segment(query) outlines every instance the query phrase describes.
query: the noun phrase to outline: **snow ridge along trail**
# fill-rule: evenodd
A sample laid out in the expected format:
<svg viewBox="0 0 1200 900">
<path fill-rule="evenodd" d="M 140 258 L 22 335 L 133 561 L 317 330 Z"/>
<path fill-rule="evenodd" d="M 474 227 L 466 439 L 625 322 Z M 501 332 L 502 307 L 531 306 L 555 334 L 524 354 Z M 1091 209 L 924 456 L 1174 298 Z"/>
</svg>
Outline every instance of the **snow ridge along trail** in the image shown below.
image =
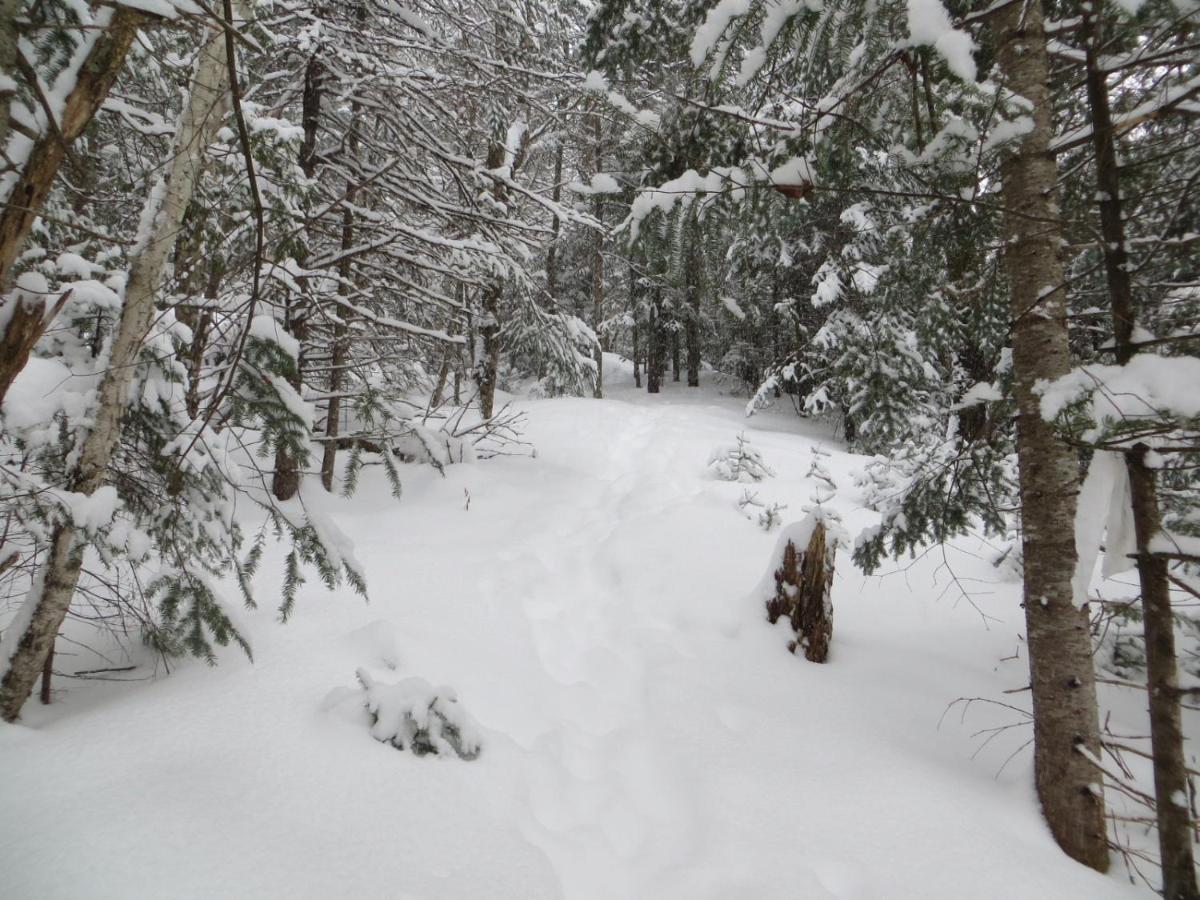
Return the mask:
<svg viewBox="0 0 1200 900">
<path fill-rule="evenodd" d="M 861 505 L 851 474 L 860 464 L 818 427 L 781 410 L 744 420 L 742 399 L 668 383 L 658 398 L 633 390 L 627 366 L 608 358 L 609 398 L 524 401 L 538 455 L 449 468 L 444 479 L 424 467 L 404 469 L 405 499 L 396 505 L 373 472 L 352 501 L 313 496 L 336 513 L 368 571 L 371 603 L 308 585 L 288 626 L 273 623 L 269 602 L 278 559 L 263 562 L 262 611 L 248 616 L 257 662 L 228 653 L 214 671 L 189 662 L 169 677 L 128 684 L 60 680 L 60 702 L 30 710 L 25 725 L 0 728 L 0 868 L 5 898 L 373 897 L 436 900 L 606 900 L 832 898 L 1114 898 L 1146 895 L 1121 880 L 1075 866 L 1055 849 L 1035 806 L 1026 751 L 1003 763 L 1029 737 L 1025 727 L 1005 731 L 981 750 L 980 731 L 1015 721 L 1016 713 L 980 704 L 942 716 L 956 697 L 993 697 L 1025 682 L 1018 590 L 987 563 L 987 547 L 970 539 L 946 551 L 960 580 L 975 579 L 992 628 L 956 594 L 939 552 L 884 578 L 864 578 L 840 555 L 831 661 L 819 667 L 786 654 L 786 633 L 770 628 L 749 593 L 766 569 L 775 540 L 736 509 L 745 486 L 714 481 L 705 470 L 709 452 L 744 431 L 778 475 L 749 490 L 797 519 L 817 486 L 807 478 L 814 445 L 832 452 L 825 462 L 840 489 L 835 501 L 851 533 L 874 519 Z M 415 675 L 452 687 L 484 732 L 483 755 L 475 762 L 414 757 L 370 740 L 350 689 L 359 666 L 384 683 Z M 137 656 L 138 675 L 150 675 L 154 661 Z"/>
</svg>

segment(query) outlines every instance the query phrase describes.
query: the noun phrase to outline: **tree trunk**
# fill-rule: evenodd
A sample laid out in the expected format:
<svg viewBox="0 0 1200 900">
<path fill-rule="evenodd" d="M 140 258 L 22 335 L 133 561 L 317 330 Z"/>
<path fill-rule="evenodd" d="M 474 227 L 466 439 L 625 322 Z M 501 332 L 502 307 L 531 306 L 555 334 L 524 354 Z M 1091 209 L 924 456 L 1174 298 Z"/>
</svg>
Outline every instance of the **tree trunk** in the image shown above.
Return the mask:
<svg viewBox="0 0 1200 900">
<path fill-rule="evenodd" d="M 57 131 L 52 126 L 32 147 L 23 168 L 0 208 L 0 293 L 12 282 L 12 269 L 40 212 L 48 197 L 69 146 L 82 132 L 102 104 L 123 66 L 127 53 L 146 14 L 120 6 L 110 13 L 99 13 L 110 17 L 95 34 L 92 45 L 79 68 L 74 86 L 67 96 L 60 113 Z M 18 304 L 18 308 L 9 312 L 0 306 L 0 321 L 10 319 L 0 340 L 0 406 L 13 380 L 26 364 L 30 350 L 62 306 L 48 310 L 40 303 L 37 311 L 19 308 L 23 301 L 13 295 L 4 304 Z M 0 102 L 7 116 L 8 104 Z"/>
<path fill-rule="evenodd" d="M 1148 447 L 1140 442 L 1123 453 L 1129 477 L 1145 635 L 1152 752 L 1164 900 L 1195 900 L 1200 896 L 1195 873 L 1189 785 L 1183 733 L 1167 559 L 1150 555 L 1150 541 L 1162 530 L 1155 471 L 1144 464 Z M 1098 58 L 1102 45 L 1099 20 L 1088 7 L 1081 7 L 1086 44 L 1087 86 L 1095 154 L 1103 252 L 1118 364 L 1125 365 L 1138 353 L 1133 340 L 1136 313 L 1127 255 L 1120 181 L 1107 82 Z"/>
<path fill-rule="evenodd" d="M 483 289 L 482 302 L 482 316 L 478 326 L 479 339 L 474 362 L 474 375 L 478 389 L 481 414 L 484 419 L 489 419 L 493 416 L 498 373 L 500 345 L 500 306 L 504 288 L 503 278 L 493 277 Z M 505 158 L 505 146 L 497 141 L 490 146 L 486 162 L 487 168 L 493 170 L 503 165 Z M 492 193 L 498 203 L 506 203 L 507 193 L 503 183 L 495 180 Z"/>
<path fill-rule="evenodd" d="M 299 164 L 306 177 L 313 178 L 316 172 L 317 158 L 316 151 L 321 109 L 322 91 L 326 69 L 319 55 L 314 53 L 306 64 L 304 89 L 302 97 L 301 123 L 304 136 L 299 151 Z M 299 490 L 302 475 L 297 461 L 283 448 L 276 450 L 272 479 L 272 493 L 279 501 L 286 501 L 295 496 Z M 295 372 L 289 382 L 298 392 L 302 390 L 303 378 L 303 343 L 307 336 L 307 312 L 288 294 L 285 300 L 284 328 L 301 346 L 301 358 L 296 360 Z M 299 283 L 306 284 L 308 278 L 302 278 Z"/>
<path fill-rule="evenodd" d="M 56 635 L 50 642 L 45 661 L 42 668 L 40 688 L 40 702 L 44 705 L 49 705 L 52 700 L 52 682 L 54 654 Z"/>
<path fill-rule="evenodd" d="M 155 296 L 170 252 L 173 248 L 200 171 L 204 150 L 212 141 L 228 110 L 229 86 L 223 30 L 213 32 L 203 48 L 187 102 L 166 167 L 165 187 L 160 199 L 152 192 L 145 220 L 155 223 L 149 238 L 135 250 L 117 330 L 112 341 L 109 364 L 99 389 L 94 422 L 82 443 L 78 461 L 70 477 L 69 490 L 90 496 L 103 484 L 120 435 L 129 389 L 136 371 L 139 354 L 155 310 Z M 0 686 L 0 717 L 13 722 L 28 698 L 72 600 L 81 569 L 84 545 L 71 521 L 54 527 L 38 590 L 31 591 L 18 618 L 28 623 L 11 641 L 6 633 L 0 658 L 4 671 Z"/>
<path fill-rule="evenodd" d="M 638 320 L 639 312 L 637 307 L 638 285 L 636 272 L 631 260 L 628 265 L 628 286 L 629 308 L 632 324 L 631 328 L 633 373 L 636 388 L 640 388 L 642 384 L 641 373 L 639 365 L 640 352 L 639 343 L 639 329 Z"/>
<path fill-rule="evenodd" d="M 1102 872 L 1109 867 L 1101 777 L 1084 754 L 1100 755 L 1098 712 L 1087 614 L 1073 604 L 1072 575 L 1075 567 L 1074 520 L 1079 476 L 1075 455 L 1042 417 L 1035 383 L 1065 375 L 1070 369 L 1063 270 L 1058 254 L 1062 239 L 1056 193 L 1056 163 L 1050 148 L 1053 108 L 1048 89 L 1048 60 L 1041 2 L 1036 1 L 1009 5 L 997 10 L 998 60 L 1005 87 L 1032 103 L 1033 128 L 1002 159 L 1001 170 L 1006 236 L 1005 262 L 1009 278 L 1020 491 L 1023 523 L 1024 591 L 1034 722 L 1035 781 L 1044 814 L 1057 843 L 1074 859 Z"/>
<path fill-rule="evenodd" d="M 16 26 L 16 18 L 21 8 L 21 0 L 0 0 L 0 76 L 6 77 L 15 84 L 16 80 L 16 63 L 18 43 L 18 36 Z M 4 153 L 8 146 L 10 115 L 10 103 L 16 91 L 0 89 L 0 154 Z"/>
<path fill-rule="evenodd" d="M 328 381 L 329 395 L 325 425 L 325 438 L 321 467 L 321 480 L 326 491 L 332 492 L 338 446 L 337 438 L 340 430 L 341 394 L 344 383 L 344 368 L 349 355 L 346 320 L 348 316 L 347 308 L 340 306 L 336 311 L 338 319 L 334 326 L 330 373 Z M 346 208 L 343 213 L 340 247 L 343 255 L 339 268 L 338 298 L 347 298 L 354 267 L 348 252 L 354 247 L 354 220 L 350 207 L 356 202 L 358 185 L 352 181 L 346 187 Z M 357 131 L 359 120 L 360 105 L 356 101 L 352 106 L 351 124 L 348 145 L 350 156 L 357 164 L 359 153 L 359 140 Z M 359 7 L 360 21 L 365 13 L 364 7 Z"/>
<path fill-rule="evenodd" d="M 441 405 L 450 372 L 450 366 L 451 360 L 448 352 L 444 352 L 442 362 L 434 388 L 431 394 L 430 404 L 431 408 L 435 408 Z"/>
<path fill-rule="evenodd" d="M 558 276 L 557 259 L 558 243 L 561 231 L 561 221 L 556 214 L 551 223 L 552 234 L 547 252 L 546 264 L 547 284 L 547 291 L 552 304 L 557 304 L 558 296 Z M 554 159 L 552 199 L 556 206 L 561 200 L 562 176 L 564 157 L 565 140 L 559 136 Z"/>
<path fill-rule="evenodd" d="M 485 419 L 489 419 L 493 416 L 499 357 L 499 334 L 500 330 L 498 312 L 504 284 L 498 279 L 494 279 L 483 289 L 482 306 L 482 317 L 478 327 L 479 339 L 477 343 L 474 375 L 478 389 L 481 415 Z"/>
<path fill-rule="evenodd" d="M 1180 697 L 1167 559 L 1149 553 L 1150 542 L 1161 530 L 1161 518 L 1156 489 L 1156 472 L 1144 463 L 1149 447 L 1141 442 L 1124 455 L 1129 474 L 1145 637 L 1153 766 L 1164 900 L 1194 900 L 1200 896 L 1195 876 L 1189 784 L 1181 717 Z"/>
<path fill-rule="evenodd" d="M 648 327 L 646 363 L 646 381 L 648 393 L 655 394 L 660 392 L 663 367 L 663 348 L 660 300 L 660 294 L 657 288 L 651 306 Z"/>
<path fill-rule="evenodd" d="M 701 358 L 700 336 L 701 283 L 698 244 L 700 237 L 700 227 L 698 222 L 692 225 L 688 253 L 689 262 L 686 274 L 687 300 L 687 310 L 685 324 L 687 383 L 689 387 L 698 387 Z"/>
<path fill-rule="evenodd" d="M 639 344 L 639 329 L 636 323 L 632 327 L 632 352 L 633 374 L 635 387 L 641 388 L 642 382 L 639 360 L 640 351 Z"/>
<path fill-rule="evenodd" d="M 329 395 L 325 425 L 325 439 L 321 467 L 321 480 L 326 491 L 332 492 L 338 443 L 336 439 L 340 432 L 341 399 L 340 395 L 344 384 L 344 369 L 348 355 L 347 326 L 345 322 L 346 312 L 344 308 L 336 310 L 339 320 L 334 326 L 330 373 L 328 380 Z M 343 212 L 341 248 L 345 254 L 353 247 L 354 234 L 352 213 L 348 209 Z M 352 267 L 348 255 L 339 265 L 340 282 L 336 291 L 339 297 L 345 297 L 348 293 Z M 347 203 L 353 203 L 356 191 L 353 185 L 347 189 Z"/>
<path fill-rule="evenodd" d="M 601 339 L 601 331 L 604 319 L 604 267 L 603 250 L 605 234 L 599 230 L 593 237 L 591 264 L 592 325 L 597 337 L 597 343 L 594 354 L 596 373 L 593 396 L 598 399 L 603 396 L 603 343 Z M 602 123 L 599 115 L 592 115 L 591 120 L 592 130 L 594 171 L 597 175 L 603 171 L 602 140 Z M 601 194 L 594 194 L 593 199 L 593 216 L 603 225 L 603 206 Z"/>
<path fill-rule="evenodd" d="M 672 378 L 673 382 L 679 382 L 681 373 L 681 349 L 680 332 L 677 326 L 677 322 L 674 322 L 671 331 L 671 352 Z"/>
<path fill-rule="evenodd" d="M 331 359 L 331 366 L 328 382 L 330 396 L 327 401 L 321 469 L 321 479 L 324 489 L 328 492 L 332 492 L 335 473 L 338 444 L 337 439 L 340 433 L 341 399 L 340 395 L 343 385 L 343 372 L 347 357 L 346 326 L 342 323 L 335 325 Z"/>
</svg>

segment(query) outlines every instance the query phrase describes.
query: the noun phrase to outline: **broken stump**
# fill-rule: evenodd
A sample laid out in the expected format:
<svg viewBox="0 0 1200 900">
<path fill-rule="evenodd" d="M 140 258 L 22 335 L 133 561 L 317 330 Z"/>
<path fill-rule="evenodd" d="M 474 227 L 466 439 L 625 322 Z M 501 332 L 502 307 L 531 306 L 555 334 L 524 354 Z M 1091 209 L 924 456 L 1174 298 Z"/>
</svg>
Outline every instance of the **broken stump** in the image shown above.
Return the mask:
<svg viewBox="0 0 1200 900">
<path fill-rule="evenodd" d="M 794 653 L 802 647 L 805 658 L 822 664 L 827 659 L 832 632 L 832 612 L 831 593 L 836 543 L 830 540 L 825 524 L 817 516 L 811 516 L 784 535 L 785 543 L 781 563 L 774 573 L 775 592 L 766 602 L 768 620 L 774 625 L 782 616 L 789 619 L 797 638 L 787 646 Z"/>
</svg>

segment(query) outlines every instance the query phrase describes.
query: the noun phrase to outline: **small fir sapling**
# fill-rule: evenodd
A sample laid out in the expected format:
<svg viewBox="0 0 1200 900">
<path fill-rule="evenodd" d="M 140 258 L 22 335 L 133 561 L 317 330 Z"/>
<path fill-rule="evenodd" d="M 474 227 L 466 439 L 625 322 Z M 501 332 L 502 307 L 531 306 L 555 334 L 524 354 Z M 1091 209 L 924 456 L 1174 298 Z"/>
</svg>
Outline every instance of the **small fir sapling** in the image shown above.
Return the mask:
<svg viewBox="0 0 1200 900">
<path fill-rule="evenodd" d="M 825 503 L 833 497 L 839 487 L 824 463 L 832 454 L 815 446 L 811 449 L 813 457 L 806 477 L 817 482 L 820 487 L 828 493 L 813 498 L 815 503 Z"/>
<path fill-rule="evenodd" d="M 736 502 L 739 509 L 747 519 L 755 518 L 750 510 L 758 510 L 756 521 L 765 531 L 770 531 L 782 523 L 782 513 L 787 508 L 785 504 L 773 503 L 767 504 L 759 500 L 757 494 L 751 493 L 748 489 L 743 491 L 742 497 Z"/>
<path fill-rule="evenodd" d="M 771 531 L 782 523 L 782 513 L 787 508 L 785 504 L 773 503 L 761 511 L 757 519 L 758 524 L 766 531 Z"/>
<path fill-rule="evenodd" d="M 745 483 L 758 482 L 774 475 L 773 469 L 767 466 L 758 450 L 752 447 L 744 433 L 738 433 L 735 445 L 719 447 L 711 453 L 708 465 L 720 480 Z"/>
<path fill-rule="evenodd" d="M 747 518 L 751 517 L 750 508 L 756 508 L 760 509 L 764 508 L 764 503 L 758 499 L 757 493 L 752 493 L 749 489 L 745 489 L 742 495 L 737 502 L 737 506 Z"/>
</svg>

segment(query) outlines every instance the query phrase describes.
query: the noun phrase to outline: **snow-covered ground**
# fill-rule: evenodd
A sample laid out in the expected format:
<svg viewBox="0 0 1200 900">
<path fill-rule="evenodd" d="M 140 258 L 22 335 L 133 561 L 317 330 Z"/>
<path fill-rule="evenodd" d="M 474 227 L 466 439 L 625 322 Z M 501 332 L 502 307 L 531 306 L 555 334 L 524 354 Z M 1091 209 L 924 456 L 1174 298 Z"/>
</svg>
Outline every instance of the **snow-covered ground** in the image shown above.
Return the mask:
<svg viewBox="0 0 1200 900">
<path fill-rule="evenodd" d="M 279 576 L 278 554 L 262 565 L 259 611 L 246 615 L 256 661 L 229 650 L 215 669 L 188 661 L 167 677 L 150 678 L 154 661 L 139 657 L 134 683 L 63 680 L 54 705 L 29 704 L 23 725 L 0 728 L 0 895 L 10 898 L 364 897 L 493 900 L 567 897 L 618 900 L 820 898 L 1110 898 L 1144 896 L 1116 865 L 1108 878 L 1076 865 L 1057 851 L 1040 817 L 1031 786 L 1028 726 L 986 732 L 1021 720 L 1020 712 L 983 702 L 949 707 L 959 697 L 1026 703 L 1026 675 L 1018 587 L 991 567 L 989 547 L 971 539 L 869 578 L 839 557 L 832 654 L 824 667 L 786 653 L 787 632 L 767 625 L 752 590 L 770 564 L 775 539 L 736 508 L 746 486 L 716 481 L 705 468 L 711 450 L 743 430 L 778 475 L 749 489 L 797 519 L 818 486 L 808 476 L 815 446 L 832 452 L 824 462 L 840 489 L 834 502 L 851 533 L 874 519 L 862 506 L 850 474 L 861 464 L 819 427 L 780 409 L 743 419 L 743 399 L 668 383 L 657 398 L 636 391 L 611 357 L 609 398 L 523 401 L 537 458 L 505 458 L 447 468 L 406 467 L 403 502 L 392 501 L 378 469 L 366 474 L 355 499 L 326 498 L 368 572 L 370 603 L 347 590 L 331 596 L 312 579 L 287 625 L 275 624 L 269 599 Z M 415 676 L 453 687 L 484 737 L 479 759 L 418 758 L 371 739 L 353 691 L 359 667 L 380 684 Z M 64 654 L 60 669 L 85 668 Z"/>
</svg>

